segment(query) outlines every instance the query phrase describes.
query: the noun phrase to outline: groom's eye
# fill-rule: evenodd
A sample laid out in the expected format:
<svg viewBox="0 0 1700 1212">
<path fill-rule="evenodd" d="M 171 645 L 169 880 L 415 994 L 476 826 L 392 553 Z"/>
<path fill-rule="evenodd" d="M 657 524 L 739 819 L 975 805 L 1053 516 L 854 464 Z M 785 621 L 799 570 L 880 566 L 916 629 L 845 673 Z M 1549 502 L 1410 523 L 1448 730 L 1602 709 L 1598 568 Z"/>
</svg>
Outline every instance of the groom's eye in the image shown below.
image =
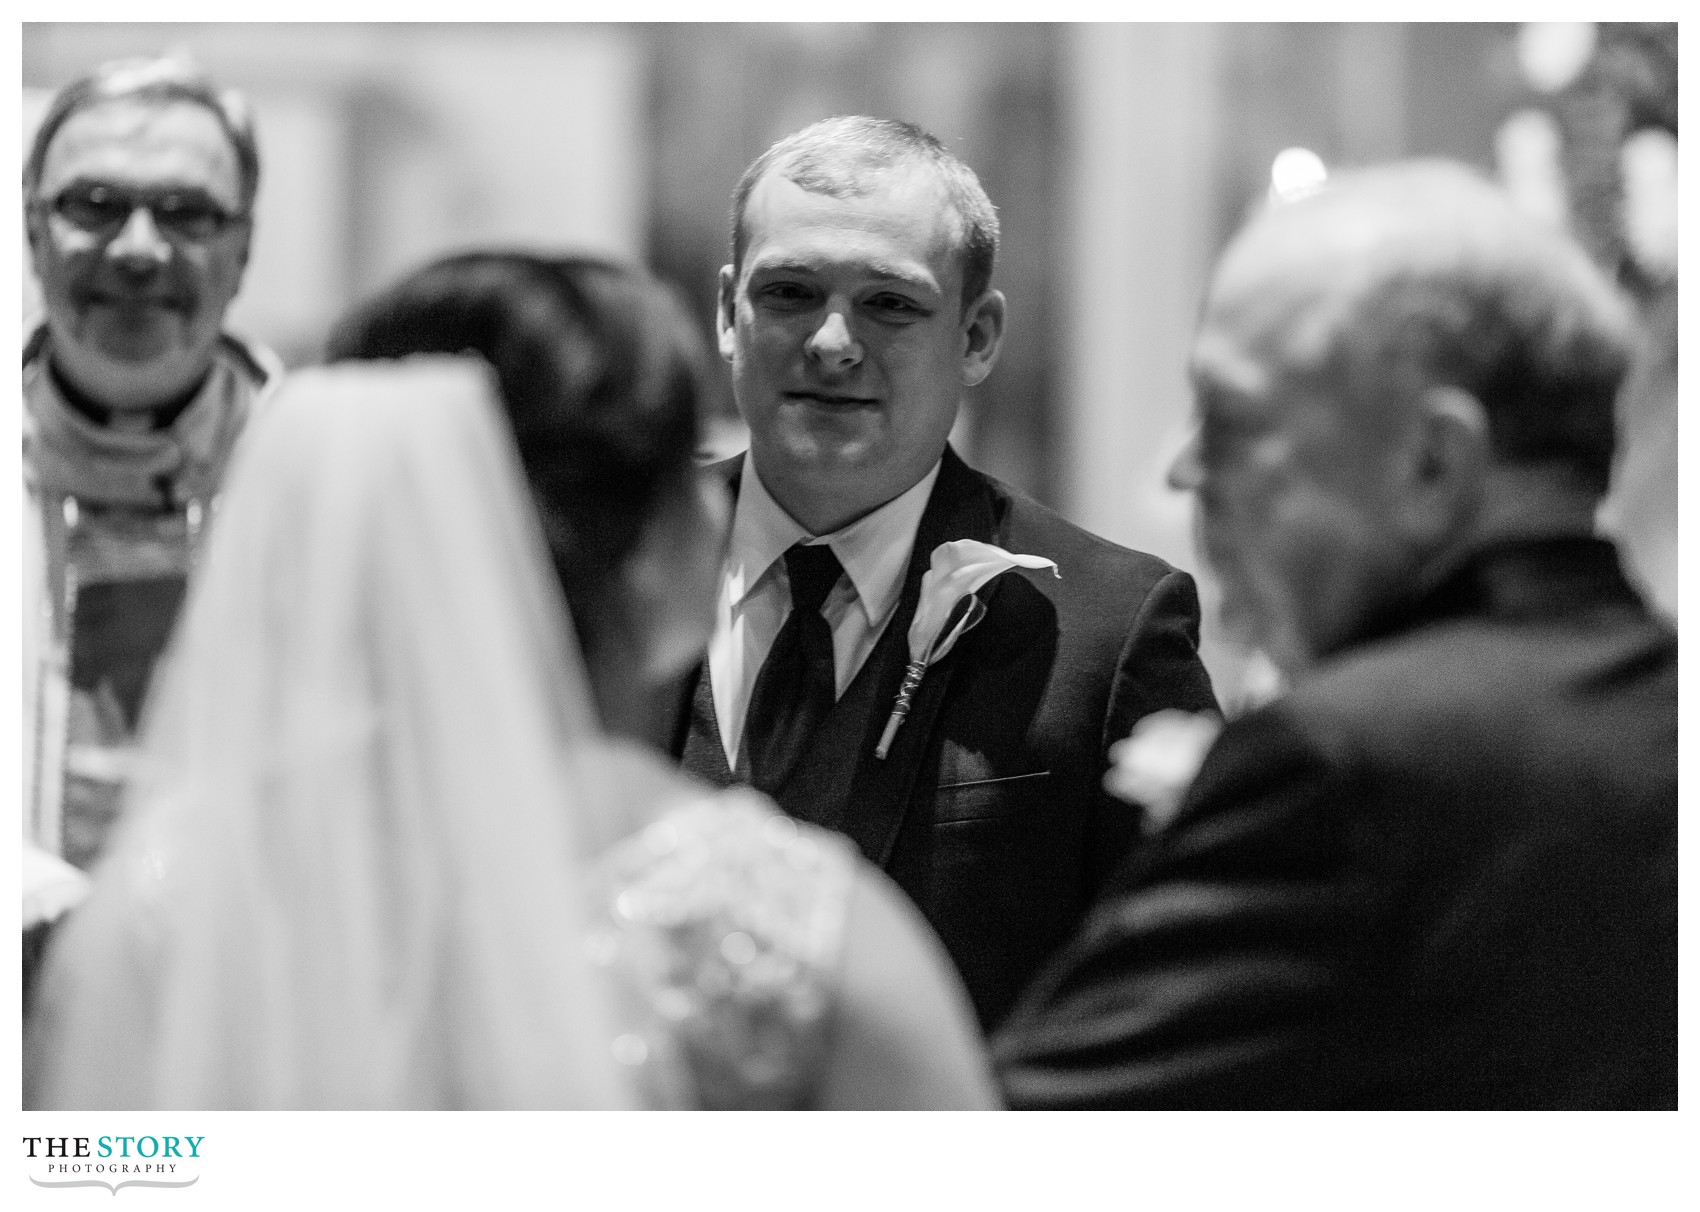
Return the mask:
<svg viewBox="0 0 1700 1212">
<path fill-rule="evenodd" d="M 808 306 L 814 300 L 814 292 L 804 284 L 788 281 L 765 284 L 756 292 L 758 300 L 768 306 L 786 310 L 793 310 Z"/>
<path fill-rule="evenodd" d="M 912 300 L 900 295 L 883 293 L 868 300 L 866 306 L 878 317 L 889 322 L 907 322 L 925 318 L 930 315 L 931 311 Z"/>
</svg>

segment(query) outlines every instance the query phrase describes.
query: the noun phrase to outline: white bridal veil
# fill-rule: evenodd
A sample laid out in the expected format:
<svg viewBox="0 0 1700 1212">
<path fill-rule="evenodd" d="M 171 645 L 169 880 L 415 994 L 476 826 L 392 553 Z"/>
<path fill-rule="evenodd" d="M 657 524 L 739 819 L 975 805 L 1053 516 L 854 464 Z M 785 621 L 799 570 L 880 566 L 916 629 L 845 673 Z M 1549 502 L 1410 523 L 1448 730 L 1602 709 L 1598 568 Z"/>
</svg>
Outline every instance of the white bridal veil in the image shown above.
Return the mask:
<svg viewBox="0 0 1700 1212">
<path fill-rule="evenodd" d="M 146 764 L 123 830 L 87 904 L 66 926 L 50 958 L 30 1063 L 42 1105 L 271 1108 L 610 1107 L 633 1101 L 611 1058 L 607 999 L 583 953 L 586 840 L 619 832 L 593 814 L 614 811 L 587 687 L 512 444 L 482 363 L 434 358 L 306 371 L 294 377 L 250 430 L 236 459 L 146 725 Z"/>
</svg>

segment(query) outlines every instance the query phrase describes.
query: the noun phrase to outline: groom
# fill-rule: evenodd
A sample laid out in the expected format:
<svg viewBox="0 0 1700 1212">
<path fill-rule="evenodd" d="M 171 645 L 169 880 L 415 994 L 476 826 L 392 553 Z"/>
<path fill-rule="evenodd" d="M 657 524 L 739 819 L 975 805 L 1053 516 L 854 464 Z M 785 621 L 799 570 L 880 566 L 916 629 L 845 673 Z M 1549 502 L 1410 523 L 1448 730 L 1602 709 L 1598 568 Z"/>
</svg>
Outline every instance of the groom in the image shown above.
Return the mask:
<svg viewBox="0 0 1700 1212">
<path fill-rule="evenodd" d="M 689 695 L 676 739 L 687 769 L 718 784 L 753 783 L 794 816 L 845 832 L 918 903 L 958 965 L 984 1026 L 996 1025 L 1029 975 L 1075 928 L 1104 876 L 1138 838 L 1138 819 L 1102 791 L 1107 747 L 1158 708 L 1213 709 L 1215 700 L 1196 650 L 1199 618 L 1192 579 L 1155 558 L 1099 540 L 965 465 L 947 445 L 961 393 L 991 372 L 1006 319 L 1004 296 L 988 287 L 998 238 L 996 214 L 972 171 L 918 127 L 885 119 L 828 119 L 780 141 L 745 171 L 734 196 L 733 263 L 721 271 L 717 333 L 752 440 L 748 455 L 723 465 L 738 498 L 709 656 Z M 1005 571 L 978 591 L 985 617 L 923 675 L 883 758 L 877 751 L 903 684 L 922 577 L 940 544 L 967 539 L 1056 562 L 1058 571 Z"/>
</svg>

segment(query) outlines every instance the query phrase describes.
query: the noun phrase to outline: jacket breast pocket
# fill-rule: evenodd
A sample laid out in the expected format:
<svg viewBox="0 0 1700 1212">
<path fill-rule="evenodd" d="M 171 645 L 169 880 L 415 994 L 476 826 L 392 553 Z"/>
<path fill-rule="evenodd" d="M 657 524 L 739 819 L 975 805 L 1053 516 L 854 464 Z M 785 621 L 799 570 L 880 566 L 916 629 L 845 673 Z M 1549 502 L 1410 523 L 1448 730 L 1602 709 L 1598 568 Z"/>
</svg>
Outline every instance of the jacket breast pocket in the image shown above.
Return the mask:
<svg viewBox="0 0 1700 1212">
<path fill-rule="evenodd" d="M 1052 774 L 1047 770 L 1016 775 L 955 782 L 940 785 L 935 790 L 933 819 L 935 824 L 941 824 L 1006 817 L 1019 813 L 1022 806 L 1048 793 Z"/>
</svg>

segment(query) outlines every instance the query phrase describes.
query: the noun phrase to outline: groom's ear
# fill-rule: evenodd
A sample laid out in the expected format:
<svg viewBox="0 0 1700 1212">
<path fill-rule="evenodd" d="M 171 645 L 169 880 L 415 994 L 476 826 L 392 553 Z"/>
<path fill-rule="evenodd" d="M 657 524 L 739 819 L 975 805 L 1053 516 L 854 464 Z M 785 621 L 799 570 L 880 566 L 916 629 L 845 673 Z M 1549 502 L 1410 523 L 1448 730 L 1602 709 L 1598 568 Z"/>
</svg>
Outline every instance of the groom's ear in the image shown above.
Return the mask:
<svg viewBox="0 0 1700 1212">
<path fill-rule="evenodd" d="M 717 345 L 721 357 L 729 363 L 733 361 L 736 353 L 736 299 L 737 275 L 732 265 L 725 265 L 719 272 L 716 317 Z"/>
<path fill-rule="evenodd" d="M 960 377 L 964 386 L 976 386 L 988 376 L 995 364 L 1004 331 L 1007 309 L 1005 298 L 1000 291 L 986 290 L 965 312 L 963 318 L 963 352 Z"/>
</svg>

